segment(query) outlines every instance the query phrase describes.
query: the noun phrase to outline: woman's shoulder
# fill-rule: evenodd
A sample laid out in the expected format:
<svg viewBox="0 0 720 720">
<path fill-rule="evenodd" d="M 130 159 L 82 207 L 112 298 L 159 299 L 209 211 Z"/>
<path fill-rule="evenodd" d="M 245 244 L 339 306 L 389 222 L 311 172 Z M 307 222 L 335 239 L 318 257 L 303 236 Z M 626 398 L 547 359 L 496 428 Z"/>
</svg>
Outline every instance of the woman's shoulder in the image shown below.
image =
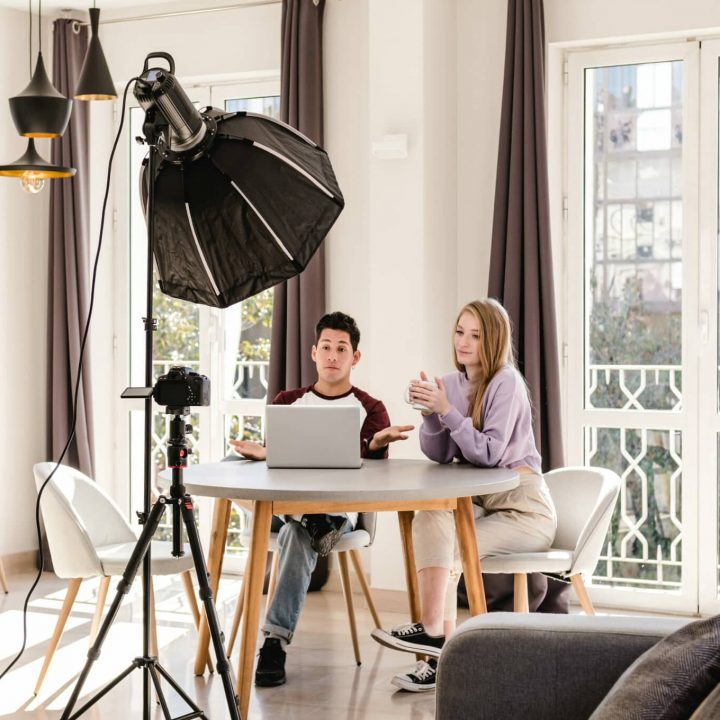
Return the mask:
<svg viewBox="0 0 720 720">
<path fill-rule="evenodd" d="M 525 391 L 526 386 L 525 379 L 514 366 L 506 365 L 496 372 L 488 385 L 488 390 L 492 389 L 496 389 L 501 387 L 514 390 L 521 389 Z"/>
</svg>

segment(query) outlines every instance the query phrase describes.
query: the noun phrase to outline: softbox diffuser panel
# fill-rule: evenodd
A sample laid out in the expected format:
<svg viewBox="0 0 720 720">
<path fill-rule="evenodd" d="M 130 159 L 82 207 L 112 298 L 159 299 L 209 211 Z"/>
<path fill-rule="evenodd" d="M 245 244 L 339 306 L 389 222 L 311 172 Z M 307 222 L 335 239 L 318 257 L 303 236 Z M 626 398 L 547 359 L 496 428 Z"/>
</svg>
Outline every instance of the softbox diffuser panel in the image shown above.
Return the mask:
<svg viewBox="0 0 720 720">
<path fill-rule="evenodd" d="M 215 307 L 226 307 L 258 293 L 301 272 L 319 247 L 343 208 L 344 202 L 326 153 L 282 124 L 261 116 L 250 118 L 242 114 L 223 115 L 213 109 L 218 123 L 217 136 L 206 152 L 194 159 L 160 161 L 155 180 L 155 255 L 161 290 L 171 296 Z M 230 131 L 237 132 L 239 120 L 246 120 L 245 126 L 258 141 L 232 136 Z M 146 166 L 143 171 L 143 201 L 147 203 Z"/>
</svg>

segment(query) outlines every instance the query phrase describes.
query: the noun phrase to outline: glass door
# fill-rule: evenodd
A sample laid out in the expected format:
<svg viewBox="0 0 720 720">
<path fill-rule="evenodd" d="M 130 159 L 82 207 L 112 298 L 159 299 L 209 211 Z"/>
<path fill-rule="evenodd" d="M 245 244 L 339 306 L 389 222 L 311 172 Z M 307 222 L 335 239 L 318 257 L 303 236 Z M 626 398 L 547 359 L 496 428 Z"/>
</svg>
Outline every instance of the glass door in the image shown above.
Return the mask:
<svg viewBox="0 0 720 720">
<path fill-rule="evenodd" d="M 592 595 L 597 604 L 691 611 L 697 609 L 698 455 L 698 259 L 698 45 L 684 44 L 573 53 L 568 62 L 567 243 L 567 443 L 569 464 L 603 466 L 615 470 L 622 480 L 620 496 L 599 563 L 592 578 Z"/>
</svg>

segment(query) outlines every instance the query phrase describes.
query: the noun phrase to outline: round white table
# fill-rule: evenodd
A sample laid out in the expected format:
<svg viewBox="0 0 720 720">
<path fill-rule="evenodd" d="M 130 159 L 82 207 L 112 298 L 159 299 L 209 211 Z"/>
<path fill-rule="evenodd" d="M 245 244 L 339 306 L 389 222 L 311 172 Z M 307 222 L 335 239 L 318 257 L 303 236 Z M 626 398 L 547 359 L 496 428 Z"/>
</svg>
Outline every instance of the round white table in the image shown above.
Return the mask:
<svg viewBox="0 0 720 720">
<path fill-rule="evenodd" d="M 271 469 L 263 462 L 242 461 L 193 465 L 185 469 L 183 482 L 190 495 L 216 497 L 208 565 L 213 596 L 217 596 L 232 501 L 251 501 L 253 516 L 252 536 L 246 572 L 247 576 L 244 619 L 241 637 L 238 671 L 238 690 L 241 718 L 247 719 L 262 596 L 262 590 L 272 515 L 315 513 L 391 511 L 398 512 L 404 556 L 411 620 L 419 621 L 420 611 L 411 529 L 414 512 L 418 510 L 443 509 L 454 511 L 471 615 L 486 612 L 480 565 L 476 543 L 472 497 L 511 490 L 518 486 L 519 476 L 515 471 L 504 469 L 482 469 L 471 465 L 454 463 L 442 465 L 425 460 L 365 460 L 360 469 Z M 203 674 L 206 665 L 209 641 L 207 622 L 201 622 L 194 673 Z M 159 476 L 166 486 L 172 478 L 167 469 Z"/>
</svg>

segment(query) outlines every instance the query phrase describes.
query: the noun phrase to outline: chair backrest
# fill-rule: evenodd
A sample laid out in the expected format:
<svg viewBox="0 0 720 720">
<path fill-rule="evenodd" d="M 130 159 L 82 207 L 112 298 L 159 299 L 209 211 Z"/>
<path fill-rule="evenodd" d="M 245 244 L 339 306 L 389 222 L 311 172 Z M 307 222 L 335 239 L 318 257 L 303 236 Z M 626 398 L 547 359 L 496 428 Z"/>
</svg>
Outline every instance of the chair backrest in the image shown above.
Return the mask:
<svg viewBox="0 0 720 720">
<path fill-rule="evenodd" d="M 377 516 L 375 512 L 358 512 L 358 519 L 354 529 L 358 530 L 362 529 L 369 533 L 370 538 L 369 545 L 373 543 L 375 538 L 377 522 Z"/>
<path fill-rule="evenodd" d="M 599 557 L 620 489 L 620 479 L 613 471 L 603 468 L 579 467 L 569 467 L 553 471 L 544 475 L 557 511 L 558 525 L 553 547 L 573 551 L 573 562 L 570 574 L 593 572 Z"/>
<path fill-rule="evenodd" d="M 103 574 L 102 566 L 94 548 L 118 543 L 135 542 L 136 535 L 113 500 L 95 482 L 79 471 L 62 464 L 44 489 L 40 502 L 43 519 L 52 556 L 55 573 L 62 578 L 90 577 Z M 38 491 L 47 479 L 55 466 L 53 462 L 37 463 L 33 469 Z"/>
</svg>

